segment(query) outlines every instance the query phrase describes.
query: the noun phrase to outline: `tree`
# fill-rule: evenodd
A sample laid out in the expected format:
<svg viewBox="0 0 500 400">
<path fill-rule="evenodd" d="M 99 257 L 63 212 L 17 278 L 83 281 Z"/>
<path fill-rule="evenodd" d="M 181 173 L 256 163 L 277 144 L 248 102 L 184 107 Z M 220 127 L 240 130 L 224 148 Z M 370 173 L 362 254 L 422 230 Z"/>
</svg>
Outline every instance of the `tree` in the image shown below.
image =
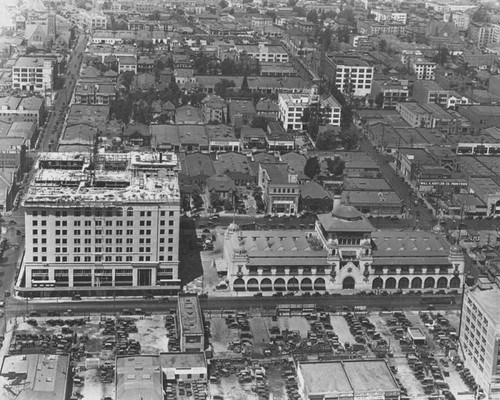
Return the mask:
<svg viewBox="0 0 500 400">
<path fill-rule="evenodd" d="M 377 94 L 375 98 L 375 102 L 376 106 L 380 109 L 382 109 L 384 102 L 384 94 L 381 92 Z"/>
<path fill-rule="evenodd" d="M 273 20 L 273 22 L 275 22 L 277 17 L 277 13 L 273 10 L 269 10 L 266 12 L 266 16 L 267 16 Z"/>
<path fill-rule="evenodd" d="M 213 209 L 217 211 L 220 211 L 224 203 L 223 202 L 220 198 L 218 194 L 215 192 L 211 192 L 210 195 L 210 204 Z"/>
<path fill-rule="evenodd" d="M 223 9 L 227 8 L 229 5 L 228 1 L 226 0 L 220 0 L 219 3 L 220 8 Z"/>
<path fill-rule="evenodd" d="M 152 14 L 148 15 L 148 20 L 156 21 L 160 20 L 161 16 L 161 13 L 158 11 L 154 11 Z"/>
<path fill-rule="evenodd" d="M 225 58 L 220 64 L 222 75 L 237 75 L 236 62 L 229 58 Z"/>
<path fill-rule="evenodd" d="M 383 40 L 380 40 L 378 45 L 379 49 L 381 52 L 385 52 L 387 48 L 387 43 L 385 39 L 381 39 Z"/>
<path fill-rule="evenodd" d="M 333 133 L 329 131 L 323 131 L 319 133 L 318 134 L 315 143 L 315 148 L 322 151 L 335 149 L 337 146 L 337 142 L 333 139 L 335 139 L 335 135 L 331 134 Z"/>
<path fill-rule="evenodd" d="M 196 210 L 200 209 L 203 207 L 204 203 L 202 198 L 199 193 L 195 191 L 194 193 L 193 191 L 191 198 L 192 198 L 193 208 Z"/>
<path fill-rule="evenodd" d="M 308 21 L 317 24 L 318 22 L 318 14 L 316 10 L 314 9 L 312 9 L 307 15 L 307 17 L 306 17 Z"/>
<path fill-rule="evenodd" d="M 449 52 L 448 48 L 444 47 L 440 47 L 442 48 L 439 48 L 437 53 L 435 57 L 434 58 L 434 62 L 439 63 L 437 64 L 443 65 L 447 63 L 449 58 Z"/>
<path fill-rule="evenodd" d="M 288 6 L 292 8 L 293 8 L 297 5 L 298 1 L 299 0 L 288 0 Z"/>
<path fill-rule="evenodd" d="M 317 157 L 312 157 L 307 160 L 307 161 L 304 168 L 304 174 L 308 176 L 311 179 L 313 179 L 320 173 L 321 169 L 319 162 Z"/>
<path fill-rule="evenodd" d="M 231 200 L 227 199 L 224 202 L 224 210 L 227 211 L 232 211 L 233 209 L 233 202 Z"/>
<path fill-rule="evenodd" d="M 181 208 L 185 211 L 190 211 L 191 209 L 190 198 L 188 195 L 184 194 L 182 195 L 181 196 Z"/>
<path fill-rule="evenodd" d="M 474 13 L 471 18 L 473 22 L 485 23 L 490 22 L 490 17 L 488 13 L 488 11 L 485 7 L 481 5 Z"/>
<path fill-rule="evenodd" d="M 228 92 L 229 88 L 234 88 L 235 84 L 233 80 L 221 79 L 215 86 L 214 90 L 216 94 L 225 99 L 227 96 L 228 98 Z"/>
<path fill-rule="evenodd" d="M 355 23 L 355 18 L 354 13 L 352 8 L 348 7 L 346 7 L 338 14 L 338 18 L 342 18 L 346 19 L 349 23 L 349 24 L 354 25 Z"/>
<path fill-rule="evenodd" d="M 120 77 L 120 79 L 121 83 L 125 86 L 127 90 L 129 90 L 135 75 L 133 71 L 124 71 Z"/>
<path fill-rule="evenodd" d="M 341 158 L 342 157 L 336 156 L 332 159 L 333 158 L 328 158 L 326 159 L 328 172 L 334 176 L 342 176 L 345 166 L 345 161 Z"/>
<path fill-rule="evenodd" d="M 356 148 L 358 144 L 359 137 L 358 132 L 358 128 L 354 125 L 350 125 L 350 126 L 343 129 L 341 134 L 341 138 L 343 143 L 343 147 L 347 150 L 351 150 Z"/>
<path fill-rule="evenodd" d="M 245 75 L 242 82 L 241 89 L 242 92 L 248 92 L 249 90 L 248 79 L 246 75 Z"/>
</svg>

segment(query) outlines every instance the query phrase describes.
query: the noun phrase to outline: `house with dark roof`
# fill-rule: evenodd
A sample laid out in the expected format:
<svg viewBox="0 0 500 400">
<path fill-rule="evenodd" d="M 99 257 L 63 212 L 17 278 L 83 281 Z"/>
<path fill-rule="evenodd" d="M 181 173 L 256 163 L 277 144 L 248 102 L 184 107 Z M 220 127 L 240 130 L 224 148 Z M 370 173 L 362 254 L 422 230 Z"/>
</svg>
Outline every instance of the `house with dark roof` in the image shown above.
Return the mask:
<svg viewBox="0 0 500 400">
<path fill-rule="evenodd" d="M 188 186 L 196 187 L 200 189 L 204 189 L 208 178 L 216 174 L 213 162 L 209 155 L 197 152 L 197 153 L 183 153 L 178 153 L 178 157 L 181 168 L 179 175 L 179 181 L 182 193 L 184 187 Z"/>
<path fill-rule="evenodd" d="M 257 176 L 253 171 L 249 164 L 249 159 L 243 154 L 232 152 L 219 154 L 213 163 L 216 173 L 221 175 L 223 174 L 229 176 L 237 186 L 245 186 L 255 184 Z"/>
<path fill-rule="evenodd" d="M 211 200 L 213 196 L 217 196 L 220 200 L 225 201 L 232 201 L 233 197 L 236 192 L 236 186 L 233 180 L 228 176 L 224 174 L 216 174 L 207 179 L 207 183 L 206 187 L 207 197 L 210 207 L 215 207 Z"/>
<path fill-rule="evenodd" d="M 240 139 L 242 146 L 242 148 L 247 149 L 265 149 L 267 143 L 266 139 L 266 135 L 263 129 L 259 128 L 254 128 L 246 126 L 241 128 Z"/>
<path fill-rule="evenodd" d="M 309 182 L 305 183 L 300 186 L 300 192 L 299 207 L 301 211 L 311 212 L 314 213 L 319 212 L 326 213 L 332 210 L 333 204 L 333 199 L 330 193 L 326 190 L 318 183 L 314 181 Z"/>
<path fill-rule="evenodd" d="M 141 123 L 135 123 L 127 126 L 125 129 L 123 134 L 125 143 L 132 146 L 139 146 L 137 147 L 149 146 L 151 143 L 151 133 L 148 127 Z"/>
<path fill-rule="evenodd" d="M 202 111 L 198 108 L 190 105 L 180 107 L 175 110 L 175 119 L 177 124 L 202 125 L 204 124 L 204 119 Z"/>
</svg>

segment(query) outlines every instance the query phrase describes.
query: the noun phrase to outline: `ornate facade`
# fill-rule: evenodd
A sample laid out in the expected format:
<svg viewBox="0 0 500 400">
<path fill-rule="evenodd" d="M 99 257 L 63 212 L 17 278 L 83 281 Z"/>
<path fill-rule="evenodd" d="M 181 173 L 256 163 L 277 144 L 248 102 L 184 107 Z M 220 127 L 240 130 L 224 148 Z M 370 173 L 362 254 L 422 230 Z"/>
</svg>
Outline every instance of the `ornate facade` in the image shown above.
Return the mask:
<svg viewBox="0 0 500 400">
<path fill-rule="evenodd" d="M 295 231 L 239 231 L 237 226 L 233 225 L 226 231 L 224 242 L 224 257 L 228 264 L 229 289 L 241 292 L 252 292 L 289 291 L 294 292 L 346 290 L 402 290 L 457 289 L 462 286 L 464 259 L 460 248 L 450 245 L 443 236 L 427 232 L 377 231 L 357 209 L 351 206 L 336 204 L 332 213 L 318 215 L 315 232 Z"/>
</svg>

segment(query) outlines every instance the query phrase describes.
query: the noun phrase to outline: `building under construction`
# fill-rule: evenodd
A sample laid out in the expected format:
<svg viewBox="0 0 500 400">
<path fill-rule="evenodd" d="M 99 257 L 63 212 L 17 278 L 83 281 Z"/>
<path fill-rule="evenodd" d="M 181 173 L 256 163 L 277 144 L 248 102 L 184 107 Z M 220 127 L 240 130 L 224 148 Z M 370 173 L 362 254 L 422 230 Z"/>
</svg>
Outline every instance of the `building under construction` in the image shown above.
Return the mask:
<svg viewBox="0 0 500 400">
<path fill-rule="evenodd" d="M 174 153 L 125 153 L 42 153 L 35 166 L 35 172 L 24 200 L 26 232 L 26 248 L 20 275 L 16 283 L 16 294 L 26 297 L 111 296 L 163 295 L 176 293 L 180 287 L 178 276 L 178 260 L 180 205 L 177 158 Z"/>
</svg>

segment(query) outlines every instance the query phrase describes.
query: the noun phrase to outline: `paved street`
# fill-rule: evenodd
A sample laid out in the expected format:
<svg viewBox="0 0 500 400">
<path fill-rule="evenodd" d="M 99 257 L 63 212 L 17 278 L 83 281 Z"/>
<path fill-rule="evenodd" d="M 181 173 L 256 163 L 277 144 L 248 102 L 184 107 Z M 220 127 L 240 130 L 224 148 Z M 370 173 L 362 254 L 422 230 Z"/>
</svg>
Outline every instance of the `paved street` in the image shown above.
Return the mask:
<svg viewBox="0 0 500 400">
<path fill-rule="evenodd" d="M 68 63 L 66 70 L 67 71 L 64 77 L 64 87 L 59 91 L 55 101 L 52 114 L 46 126 L 44 136 L 41 141 L 40 150 L 45 151 L 55 150 L 58 137 L 58 135 L 62 129 L 62 125 L 64 120 L 66 109 L 69 105 L 79 72 L 82 59 L 80 56 L 84 52 L 87 40 L 86 36 L 82 33 L 78 38 L 77 44 Z"/>
<path fill-rule="evenodd" d="M 274 308 L 279 304 L 313 304 L 317 307 L 328 308 L 332 307 L 339 310 L 344 306 L 353 307 L 363 305 L 373 309 L 380 309 L 384 307 L 395 310 L 404 309 L 425 309 L 427 305 L 422 305 L 420 295 L 413 295 L 365 296 L 347 295 L 345 296 L 310 297 L 265 297 L 259 298 L 251 297 L 223 297 L 203 299 L 199 300 L 203 309 L 213 309 Z M 6 312 L 9 316 L 22 315 L 35 310 L 41 313 L 45 313 L 49 311 L 56 311 L 63 312 L 70 309 L 76 314 L 86 314 L 99 312 L 104 313 L 109 313 L 120 311 L 125 308 L 132 310 L 138 308 L 154 312 L 163 312 L 176 306 L 176 298 L 172 296 L 168 302 L 162 302 L 155 300 L 129 299 L 119 299 L 115 300 L 111 299 L 96 301 L 91 300 L 87 301 L 62 301 L 52 300 L 48 302 L 13 299 L 7 299 Z M 439 306 L 440 309 L 458 309 L 462 297 L 456 296 L 455 305 Z"/>
</svg>

